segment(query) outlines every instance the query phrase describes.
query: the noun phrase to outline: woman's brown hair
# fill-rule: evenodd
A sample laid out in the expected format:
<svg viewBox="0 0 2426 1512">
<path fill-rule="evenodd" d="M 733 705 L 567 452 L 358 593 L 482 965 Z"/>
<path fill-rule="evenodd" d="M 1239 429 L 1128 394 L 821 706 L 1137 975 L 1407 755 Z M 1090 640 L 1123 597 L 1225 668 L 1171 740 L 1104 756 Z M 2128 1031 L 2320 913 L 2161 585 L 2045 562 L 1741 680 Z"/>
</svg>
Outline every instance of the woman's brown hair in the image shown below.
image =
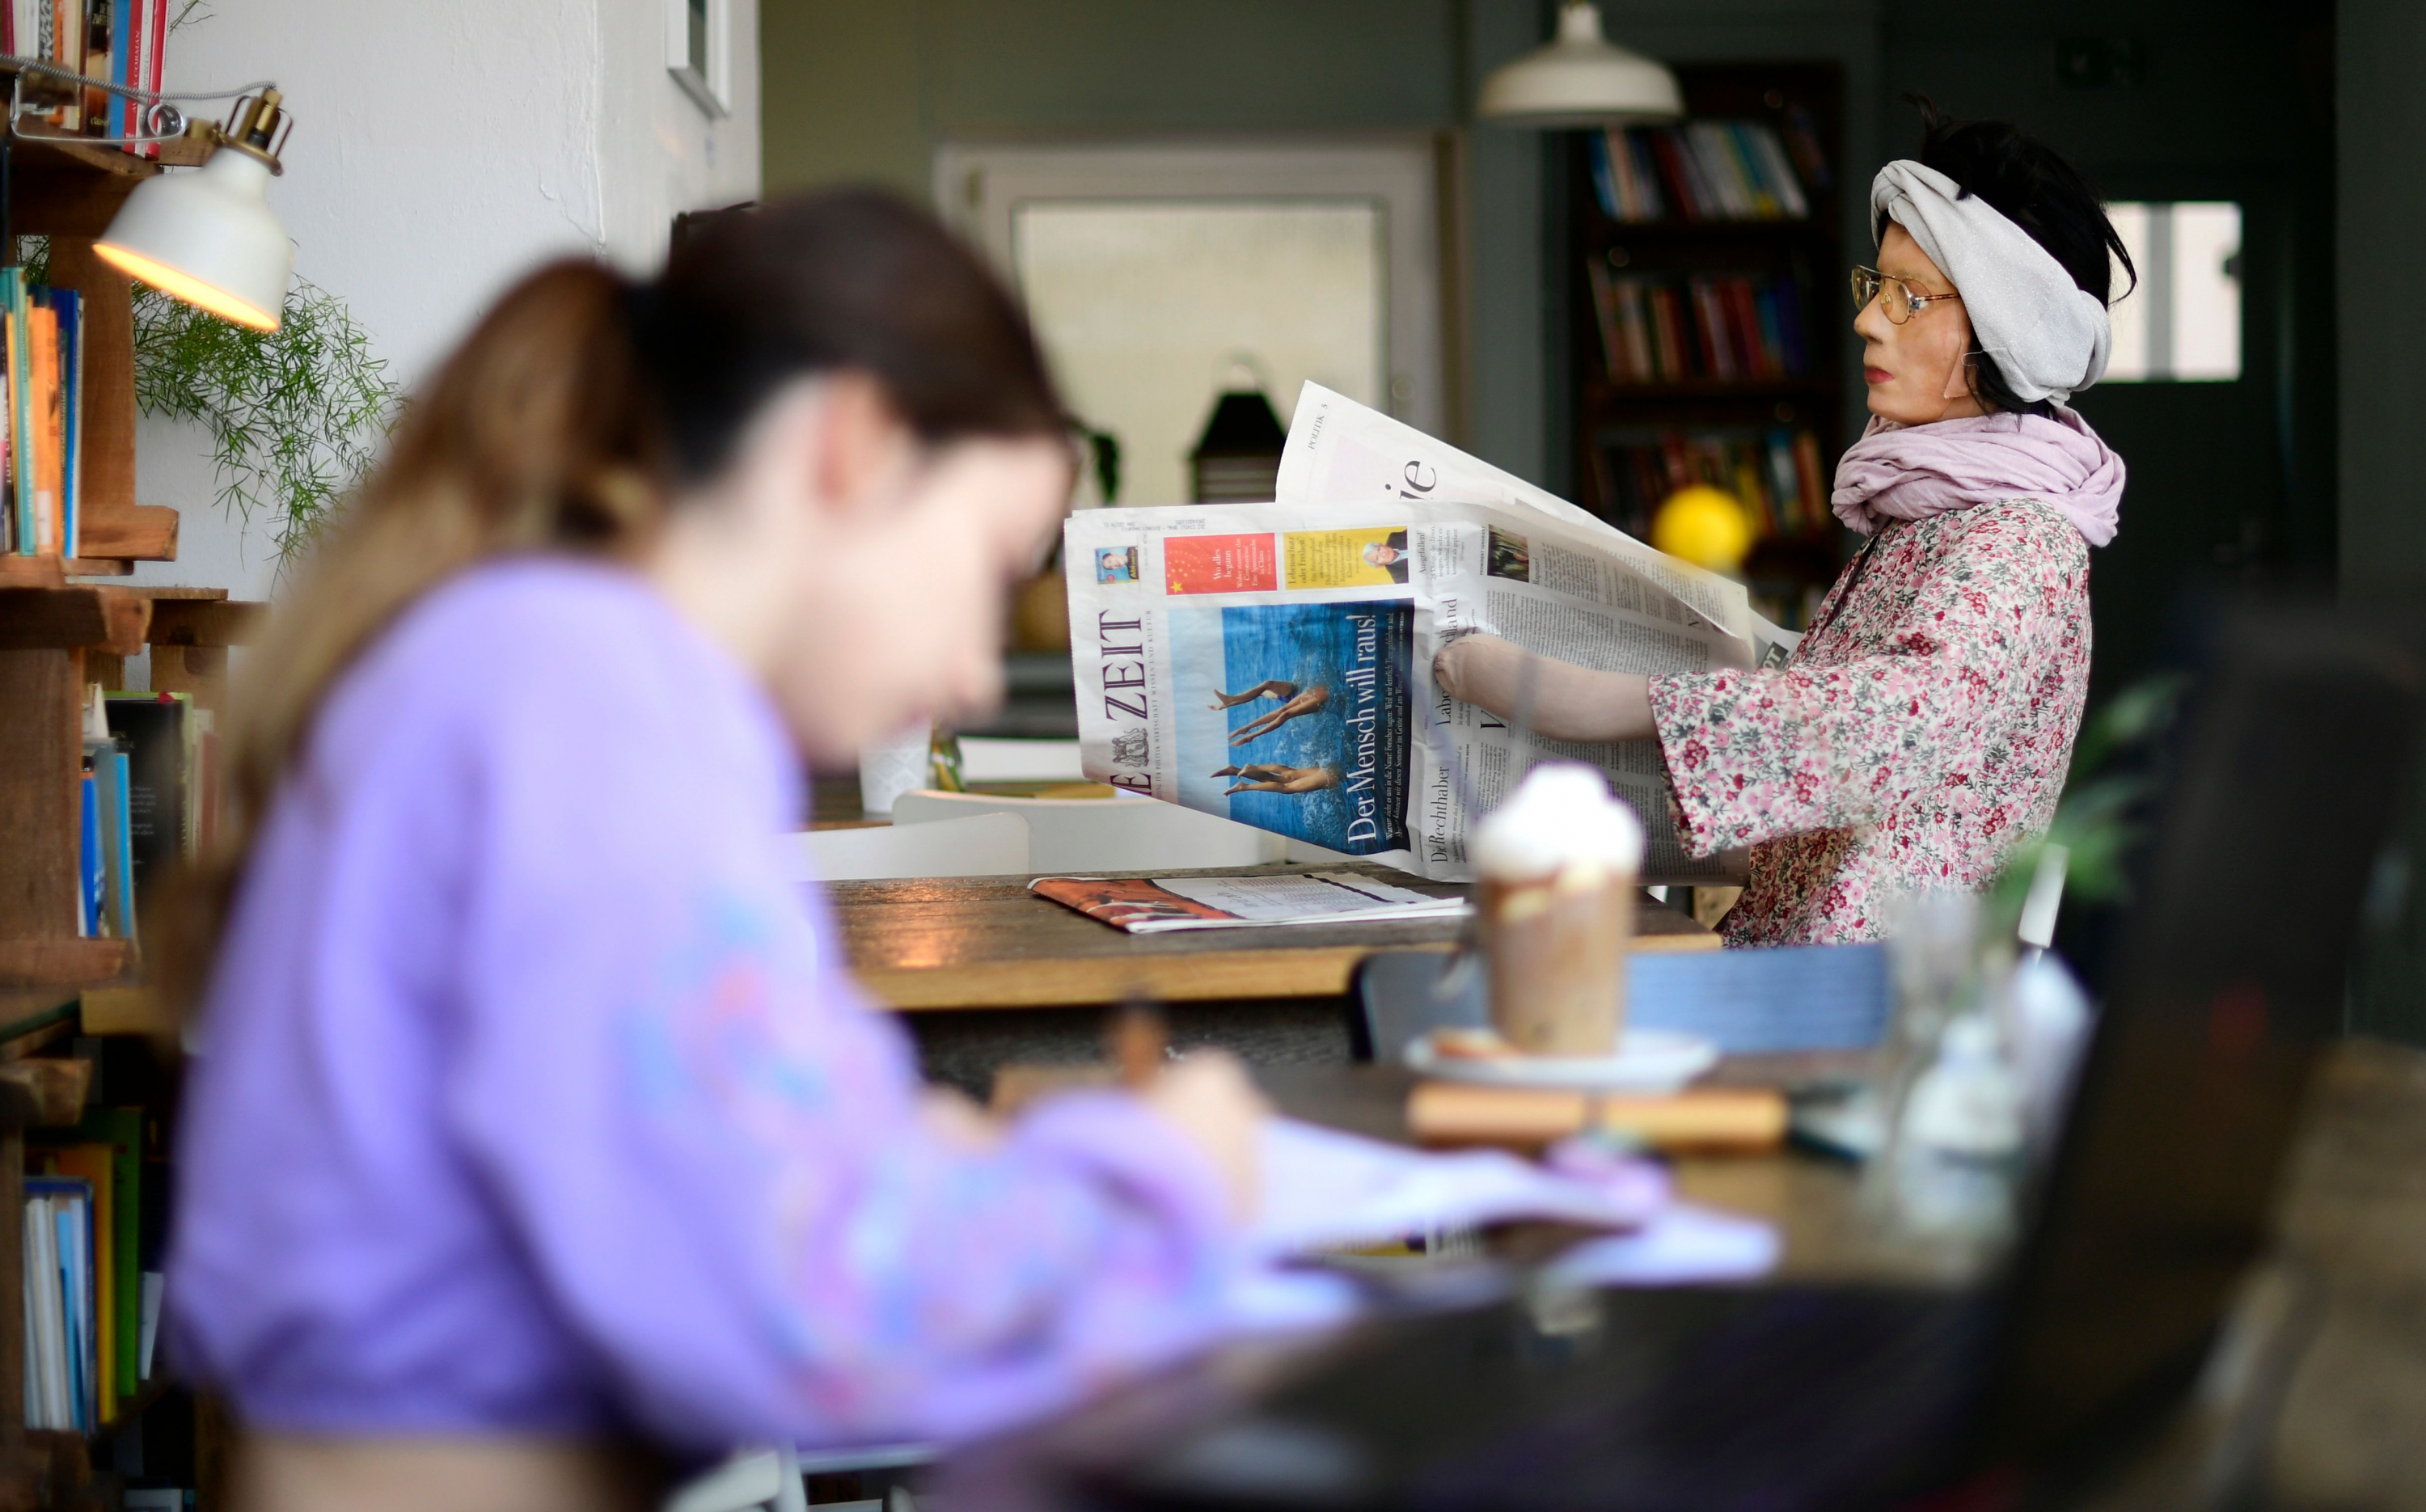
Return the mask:
<svg viewBox="0 0 2426 1512">
<path fill-rule="evenodd" d="M 444 581 L 486 559 L 536 551 L 627 556 L 644 543 L 681 491 L 720 472 L 761 404 L 798 377 L 846 370 L 872 376 L 921 440 L 1062 434 L 1063 413 L 1030 329 L 1012 297 L 975 255 L 926 214 L 881 191 L 847 188 L 725 214 L 680 243 L 656 279 L 631 281 L 596 261 L 567 260 L 540 268 L 509 290 L 409 404 L 384 458 L 317 546 L 245 668 L 226 745 L 231 821 L 162 921 L 163 985 L 188 1002 L 199 995 L 256 828 L 332 685 L 382 630 Z"/>
</svg>

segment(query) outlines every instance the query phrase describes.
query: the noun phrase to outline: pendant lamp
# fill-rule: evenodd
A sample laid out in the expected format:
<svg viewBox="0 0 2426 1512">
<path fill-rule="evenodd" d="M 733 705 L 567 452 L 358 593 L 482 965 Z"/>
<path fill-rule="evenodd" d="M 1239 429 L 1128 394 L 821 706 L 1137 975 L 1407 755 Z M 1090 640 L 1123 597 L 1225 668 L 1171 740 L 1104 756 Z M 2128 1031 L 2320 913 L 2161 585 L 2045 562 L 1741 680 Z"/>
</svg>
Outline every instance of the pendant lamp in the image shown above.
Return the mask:
<svg viewBox="0 0 2426 1512">
<path fill-rule="evenodd" d="M 1607 41 L 1597 8 L 1588 0 L 1565 0 L 1560 12 L 1558 37 L 1551 42 L 1490 72 L 1477 103 L 1480 118 L 1503 124 L 1536 128 L 1595 127 L 1675 119 L 1684 114 L 1681 92 L 1674 73 L 1661 63 Z"/>
<path fill-rule="evenodd" d="M 135 187 L 94 249 L 97 255 L 125 274 L 237 325 L 264 331 L 277 330 L 292 269 L 293 243 L 266 199 L 269 178 L 283 171 L 279 157 L 288 121 L 275 88 L 240 99 L 226 126 L 199 121 L 191 133 L 214 143 L 215 151 L 196 172 L 154 175 Z"/>
</svg>

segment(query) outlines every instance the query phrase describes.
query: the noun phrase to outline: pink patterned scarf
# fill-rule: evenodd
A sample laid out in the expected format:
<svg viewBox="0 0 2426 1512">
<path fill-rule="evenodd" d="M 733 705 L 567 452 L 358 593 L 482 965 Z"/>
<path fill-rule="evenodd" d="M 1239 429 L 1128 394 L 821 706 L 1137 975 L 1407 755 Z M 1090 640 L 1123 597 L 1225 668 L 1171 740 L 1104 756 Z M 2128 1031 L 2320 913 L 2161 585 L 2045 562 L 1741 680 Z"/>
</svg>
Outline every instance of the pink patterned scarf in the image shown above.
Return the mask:
<svg viewBox="0 0 2426 1512">
<path fill-rule="evenodd" d="M 1915 520 L 1988 503 L 2028 499 L 2042 502 L 2070 520 L 2092 546 L 2104 546 L 2114 537 L 2127 468 L 2076 411 L 2059 405 L 2054 419 L 2007 413 L 1904 426 L 1875 417 L 1839 462 L 1833 493 L 1834 512 L 1849 528 L 1868 536 L 1891 520 Z"/>
</svg>

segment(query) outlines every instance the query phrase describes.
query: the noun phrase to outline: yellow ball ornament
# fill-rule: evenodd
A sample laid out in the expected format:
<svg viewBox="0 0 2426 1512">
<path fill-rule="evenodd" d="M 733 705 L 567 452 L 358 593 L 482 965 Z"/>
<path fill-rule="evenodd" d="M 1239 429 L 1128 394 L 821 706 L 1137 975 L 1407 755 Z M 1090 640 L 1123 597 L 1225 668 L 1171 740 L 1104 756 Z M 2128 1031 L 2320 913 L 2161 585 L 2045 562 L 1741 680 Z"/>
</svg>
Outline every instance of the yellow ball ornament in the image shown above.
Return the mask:
<svg viewBox="0 0 2426 1512">
<path fill-rule="evenodd" d="M 1651 543 L 1658 550 L 1711 571 L 1732 574 L 1740 566 L 1752 543 L 1753 532 L 1747 511 L 1732 494 L 1714 487 L 1697 484 L 1677 491 L 1661 505 L 1653 522 Z"/>
</svg>

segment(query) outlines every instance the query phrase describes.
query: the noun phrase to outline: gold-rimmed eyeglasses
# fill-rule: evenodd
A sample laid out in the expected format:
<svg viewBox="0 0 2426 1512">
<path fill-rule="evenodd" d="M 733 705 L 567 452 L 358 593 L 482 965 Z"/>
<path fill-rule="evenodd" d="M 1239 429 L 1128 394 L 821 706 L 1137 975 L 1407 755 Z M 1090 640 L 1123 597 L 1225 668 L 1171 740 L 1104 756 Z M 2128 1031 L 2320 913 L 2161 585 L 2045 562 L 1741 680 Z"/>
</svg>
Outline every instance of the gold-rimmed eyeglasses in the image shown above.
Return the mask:
<svg viewBox="0 0 2426 1512">
<path fill-rule="evenodd" d="M 1891 323 L 1900 326 L 1908 322 L 1916 312 L 1933 303 L 1961 299 L 1960 294 L 1923 295 L 1914 293 L 1905 281 L 1884 274 L 1873 268 L 1856 265 L 1851 272 L 1851 290 L 1857 312 L 1867 308 L 1873 299 L 1879 300 Z"/>
</svg>

